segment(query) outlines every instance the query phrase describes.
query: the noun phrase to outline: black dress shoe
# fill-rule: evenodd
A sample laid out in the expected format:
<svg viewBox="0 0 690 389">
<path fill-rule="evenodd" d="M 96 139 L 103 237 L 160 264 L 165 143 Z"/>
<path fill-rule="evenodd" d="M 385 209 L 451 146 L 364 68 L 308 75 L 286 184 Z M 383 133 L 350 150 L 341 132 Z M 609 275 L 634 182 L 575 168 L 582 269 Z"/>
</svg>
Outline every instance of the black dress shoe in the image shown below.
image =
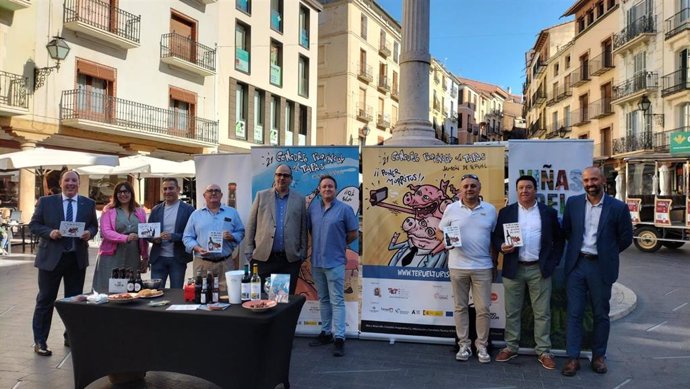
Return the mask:
<svg viewBox="0 0 690 389">
<path fill-rule="evenodd" d="M 52 351 L 48 348 L 46 344 L 40 344 L 36 343 L 35 345 L 34 343 L 34 352 L 39 355 L 42 356 L 50 356 L 52 355 Z"/>
</svg>

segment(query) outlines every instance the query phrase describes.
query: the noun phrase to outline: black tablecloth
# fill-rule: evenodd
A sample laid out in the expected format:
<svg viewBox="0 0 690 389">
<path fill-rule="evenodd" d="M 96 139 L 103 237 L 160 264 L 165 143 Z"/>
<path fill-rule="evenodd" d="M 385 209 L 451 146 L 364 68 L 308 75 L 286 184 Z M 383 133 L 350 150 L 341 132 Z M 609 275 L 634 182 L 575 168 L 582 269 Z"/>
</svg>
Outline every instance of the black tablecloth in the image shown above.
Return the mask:
<svg viewBox="0 0 690 389">
<path fill-rule="evenodd" d="M 112 373 L 140 371 L 168 371 L 182 373 L 203 378 L 225 388 L 273 388 L 281 382 L 288 386 L 290 359 L 294 334 L 298 317 L 305 300 L 304 296 L 290 296 L 290 301 L 264 313 L 254 313 L 235 304 L 223 311 L 166 311 L 167 306 L 151 307 L 147 305 L 148 300 L 142 300 L 129 304 L 89 304 L 82 302 L 56 301 L 56 308 L 64 323 L 71 343 L 75 382 L 75 388 L 83 388 L 95 380 Z M 165 290 L 165 295 L 155 300 L 169 299 L 173 304 L 183 304 L 183 295 L 181 290 Z"/>
</svg>

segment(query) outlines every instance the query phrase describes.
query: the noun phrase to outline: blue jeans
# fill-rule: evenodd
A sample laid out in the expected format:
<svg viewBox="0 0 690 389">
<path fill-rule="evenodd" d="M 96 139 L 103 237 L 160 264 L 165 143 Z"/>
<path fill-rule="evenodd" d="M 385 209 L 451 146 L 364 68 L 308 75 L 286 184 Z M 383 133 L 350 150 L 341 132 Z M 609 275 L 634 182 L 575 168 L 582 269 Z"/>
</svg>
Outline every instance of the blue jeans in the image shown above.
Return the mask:
<svg viewBox="0 0 690 389">
<path fill-rule="evenodd" d="M 183 286 L 186 269 L 187 265 L 178 261 L 172 257 L 167 257 L 159 256 L 155 262 L 151 266 L 151 275 L 152 279 L 161 279 L 161 288 L 165 287 L 168 276 L 170 276 L 170 289 L 181 289 Z"/>
<path fill-rule="evenodd" d="M 575 267 L 567 277 L 566 285 L 568 310 L 567 318 L 566 350 L 568 358 L 579 358 L 583 336 L 583 318 L 586 305 L 588 301 L 588 295 L 591 299 L 593 314 L 592 357 L 606 356 L 610 326 L 609 315 L 610 307 L 609 302 L 611 295 L 611 285 L 604 282 L 599 272 L 597 262 L 580 257 Z"/>
<path fill-rule="evenodd" d="M 344 264 L 331 268 L 312 267 L 312 276 L 316 286 L 320 303 L 320 315 L 322 323 L 321 330 L 326 333 L 333 333 L 335 338 L 345 339 L 346 321 L 346 315 L 344 293 L 345 265 Z"/>
</svg>

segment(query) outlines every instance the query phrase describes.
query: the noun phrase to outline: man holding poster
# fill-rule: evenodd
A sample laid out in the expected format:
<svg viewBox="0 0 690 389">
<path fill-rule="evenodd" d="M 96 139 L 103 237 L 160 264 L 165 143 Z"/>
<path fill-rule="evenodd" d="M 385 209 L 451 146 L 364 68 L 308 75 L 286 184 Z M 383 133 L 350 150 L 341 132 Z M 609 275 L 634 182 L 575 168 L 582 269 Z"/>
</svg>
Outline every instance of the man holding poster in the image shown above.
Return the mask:
<svg viewBox="0 0 690 389">
<path fill-rule="evenodd" d="M 551 353 L 550 331 L 551 327 L 551 314 L 550 309 L 552 284 L 551 275 L 559 263 L 563 250 L 563 239 L 556 210 L 536 201 L 536 179 L 529 175 L 519 176 L 516 182 L 518 201 L 502 209 L 499 213 L 492 240 L 493 247 L 504 254 L 502 273 L 504 290 L 506 322 L 504 337 L 507 346 L 494 358 L 498 362 L 505 362 L 518 356 L 521 328 L 521 316 L 526 289 L 529 294 L 534 318 L 534 339 L 536 344 L 535 351 L 542 366 L 547 369 L 556 369 L 556 363 Z M 515 224 L 517 231 L 507 236 L 514 238 L 511 242 L 507 242 L 506 231 Z M 516 235 L 520 237 L 517 244 L 514 239 Z"/>
<path fill-rule="evenodd" d="M 475 174 L 464 174 L 461 179 L 459 191 L 460 201 L 452 203 L 446 207 L 439 225 L 441 231 L 450 226 L 459 226 L 462 246 L 450 248 L 448 266 L 455 303 L 454 314 L 459 350 L 455 360 L 467 361 L 472 355 L 469 333 L 469 322 L 468 305 L 470 286 L 476 313 L 476 324 L 477 338 L 475 342 L 479 363 L 489 363 L 491 358 L 487 351 L 489 340 L 491 292 L 493 274 L 496 264 L 496 259 L 491 250 L 491 235 L 496 223 L 496 211 L 493 205 L 480 199 L 481 183 Z"/>
<path fill-rule="evenodd" d="M 583 335 L 583 317 L 587 301 L 591 300 L 593 315 L 592 358 L 591 369 L 600 374 L 608 372 L 605 360 L 610 327 L 609 315 L 612 284 L 617 280 L 619 267 L 619 253 L 627 248 L 633 241 L 632 223 L 630 213 L 626 204 L 604 193 L 605 178 L 598 167 L 588 167 L 583 171 L 582 180 L 586 194 L 571 197 L 567 200 L 563 221 L 564 233 L 568 243 L 565 255 L 565 266 L 568 313 L 566 344 L 566 350 L 569 360 L 561 371 L 564 376 L 574 376 L 580 368 L 579 360 Z"/>
</svg>

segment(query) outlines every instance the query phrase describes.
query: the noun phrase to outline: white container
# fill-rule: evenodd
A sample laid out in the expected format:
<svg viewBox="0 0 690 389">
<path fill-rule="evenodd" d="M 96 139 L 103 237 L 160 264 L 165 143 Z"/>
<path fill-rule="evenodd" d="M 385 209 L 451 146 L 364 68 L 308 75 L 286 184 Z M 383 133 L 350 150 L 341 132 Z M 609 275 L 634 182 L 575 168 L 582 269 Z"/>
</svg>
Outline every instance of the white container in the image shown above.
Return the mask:
<svg viewBox="0 0 690 389">
<path fill-rule="evenodd" d="M 225 273 L 227 288 L 229 299 L 229 303 L 234 304 L 241 304 L 241 282 L 244 275 L 244 270 L 233 270 Z"/>
</svg>

